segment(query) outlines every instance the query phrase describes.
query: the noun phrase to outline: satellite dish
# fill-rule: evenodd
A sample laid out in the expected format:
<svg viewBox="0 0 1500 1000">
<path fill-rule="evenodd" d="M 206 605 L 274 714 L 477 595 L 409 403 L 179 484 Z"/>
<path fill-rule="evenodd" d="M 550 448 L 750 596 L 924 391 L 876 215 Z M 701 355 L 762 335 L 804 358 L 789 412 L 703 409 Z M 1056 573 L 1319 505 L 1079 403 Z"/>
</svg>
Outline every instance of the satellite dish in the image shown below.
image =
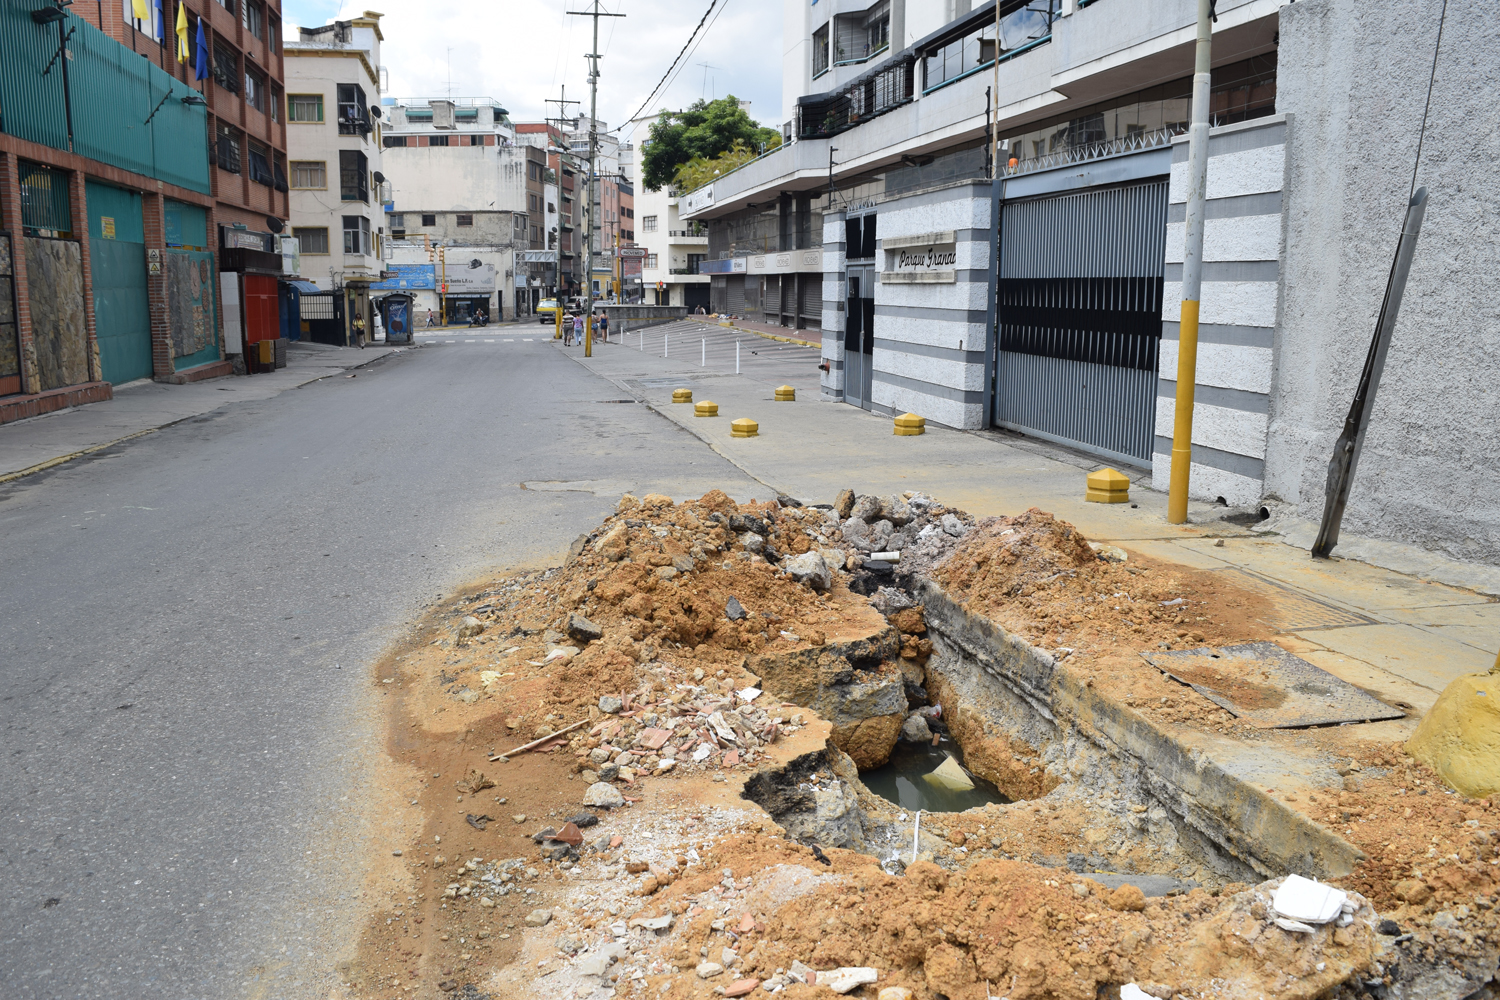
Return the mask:
<svg viewBox="0 0 1500 1000">
<path fill-rule="evenodd" d="M 278 234 L 283 231 L 284 225 L 280 219 L 268 216 L 266 219 L 267 228 L 274 234 Z"/>
</svg>

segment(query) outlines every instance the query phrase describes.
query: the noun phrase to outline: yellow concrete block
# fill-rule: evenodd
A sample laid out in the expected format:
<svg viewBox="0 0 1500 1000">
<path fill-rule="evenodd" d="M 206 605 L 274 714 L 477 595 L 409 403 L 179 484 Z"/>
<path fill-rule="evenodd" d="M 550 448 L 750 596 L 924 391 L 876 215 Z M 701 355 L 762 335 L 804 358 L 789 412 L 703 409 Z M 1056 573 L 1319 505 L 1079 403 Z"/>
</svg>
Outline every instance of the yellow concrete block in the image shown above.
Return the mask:
<svg viewBox="0 0 1500 1000">
<path fill-rule="evenodd" d="M 710 401 L 701 401 L 694 404 L 696 417 L 716 417 L 718 414 L 718 404 Z"/>
<path fill-rule="evenodd" d="M 925 433 L 925 418 L 911 413 L 906 413 L 894 418 L 894 435 L 899 436 L 913 436 Z"/>
<path fill-rule="evenodd" d="M 1464 675 L 1450 683 L 1423 718 L 1406 746 L 1407 753 L 1433 768 L 1452 788 L 1467 796 L 1480 799 L 1500 791 L 1500 675 L 1492 673 Z"/>
<path fill-rule="evenodd" d="M 673 390 L 672 399 L 672 403 L 690 403 L 693 401 L 692 396 L 692 390 L 688 389 L 681 388 Z"/>
<path fill-rule="evenodd" d="M 784 385 L 775 389 L 775 401 L 795 401 L 795 391 L 794 387 L 788 385 Z"/>
<path fill-rule="evenodd" d="M 1113 503 L 1128 502 L 1130 481 L 1128 477 L 1113 468 L 1105 468 L 1088 474 L 1085 501 L 1090 502 Z"/>
<path fill-rule="evenodd" d="M 731 437 L 745 438 L 758 436 L 758 422 L 746 418 L 738 418 L 731 422 Z"/>
</svg>

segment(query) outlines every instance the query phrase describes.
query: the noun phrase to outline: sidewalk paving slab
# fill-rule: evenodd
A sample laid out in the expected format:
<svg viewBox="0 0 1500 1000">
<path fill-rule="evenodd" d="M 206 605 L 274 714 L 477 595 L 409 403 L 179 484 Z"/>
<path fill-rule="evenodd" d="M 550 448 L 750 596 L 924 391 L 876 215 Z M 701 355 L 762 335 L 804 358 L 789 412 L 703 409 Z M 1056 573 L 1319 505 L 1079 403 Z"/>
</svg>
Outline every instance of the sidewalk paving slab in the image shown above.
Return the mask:
<svg viewBox="0 0 1500 1000">
<path fill-rule="evenodd" d="M 114 399 L 46 414 L 0 426 L 0 482 L 24 476 L 232 403 L 265 399 L 297 387 L 347 371 L 404 349 L 379 344 L 362 349 L 297 342 L 288 345 L 286 368 L 251 376 L 227 376 L 177 386 L 145 380 L 116 387 Z"/>
</svg>

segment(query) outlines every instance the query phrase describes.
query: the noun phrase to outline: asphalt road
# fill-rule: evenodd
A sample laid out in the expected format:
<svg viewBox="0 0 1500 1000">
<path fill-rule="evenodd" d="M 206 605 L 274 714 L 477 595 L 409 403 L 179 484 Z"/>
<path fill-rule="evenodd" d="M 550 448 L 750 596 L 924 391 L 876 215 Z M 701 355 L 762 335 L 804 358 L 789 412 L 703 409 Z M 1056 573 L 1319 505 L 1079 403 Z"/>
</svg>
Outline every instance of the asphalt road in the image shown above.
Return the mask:
<svg viewBox="0 0 1500 1000">
<path fill-rule="evenodd" d="M 718 486 L 740 499 L 773 495 L 684 432 L 564 356 L 549 342 L 427 346 L 267 400 L 232 406 L 0 489 L 0 806 L 0 993 L 9 998 L 124 998 L 327 997 L 358 933 L 363 857 L 390 848 L 364 838 L 370 770 L 382 751 L 369 665 L 428 604 L 489 569 L 556 562 L 574 537 L 607 514 L 622 490 L 690 496 Z"/>
</svg>

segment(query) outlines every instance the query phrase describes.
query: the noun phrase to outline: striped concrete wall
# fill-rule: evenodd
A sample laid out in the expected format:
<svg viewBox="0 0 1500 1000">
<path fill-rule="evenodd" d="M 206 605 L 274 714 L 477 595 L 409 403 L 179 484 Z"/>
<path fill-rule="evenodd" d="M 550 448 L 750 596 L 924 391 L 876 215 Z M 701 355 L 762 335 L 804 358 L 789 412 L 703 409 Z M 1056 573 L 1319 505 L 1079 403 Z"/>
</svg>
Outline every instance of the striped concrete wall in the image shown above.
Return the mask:
<svg viewBox="0 0 1500 1000">
<path fill-rule="evenodd" d="M 884 413 L 914 412 L 937 424 L 968 429 L 986 427 L 985 401 L 986 309 L 990 287 L 991 192 L 988 184 L 969 184 L 881 204 L 878 228 L 882 248 L 875 258 L 878 272 L 886 267 L 885 240 L 953 230 L 956 242 L 955 282 L 937 284 L 889 284 L 878 280 L 875 289 L 875 333 L 873 367 L 872 410 Z"/>
<path fill-rule="evenodd" d="M 830 212 L 823 216 L 823 269 L 821 358 L 829 368 L 821 374 L 821 395 L 824 400 L 844 401 L 844 357 L 846 252 L 845 243 L 845 212 Z"/>
<path fill-rule="evenodd" d="M 1220 497 L 1235 506 L 1256 505 L 1263 495 L 1269 407 L 1282 254 L 1282 194 L 1285 169 L 1285 119 L 1279 116 L 1213 130 L 1210 143 L 1190 494 L 1211 500 Z M 1185 136 L 1174 145 L 1169 198 L 1163 316 L 1153 462 L 1153 487 L 1165 491 L 1169 483 L 1177 372 L 1187 183 L 1187 144 Z"/>
</svg>

